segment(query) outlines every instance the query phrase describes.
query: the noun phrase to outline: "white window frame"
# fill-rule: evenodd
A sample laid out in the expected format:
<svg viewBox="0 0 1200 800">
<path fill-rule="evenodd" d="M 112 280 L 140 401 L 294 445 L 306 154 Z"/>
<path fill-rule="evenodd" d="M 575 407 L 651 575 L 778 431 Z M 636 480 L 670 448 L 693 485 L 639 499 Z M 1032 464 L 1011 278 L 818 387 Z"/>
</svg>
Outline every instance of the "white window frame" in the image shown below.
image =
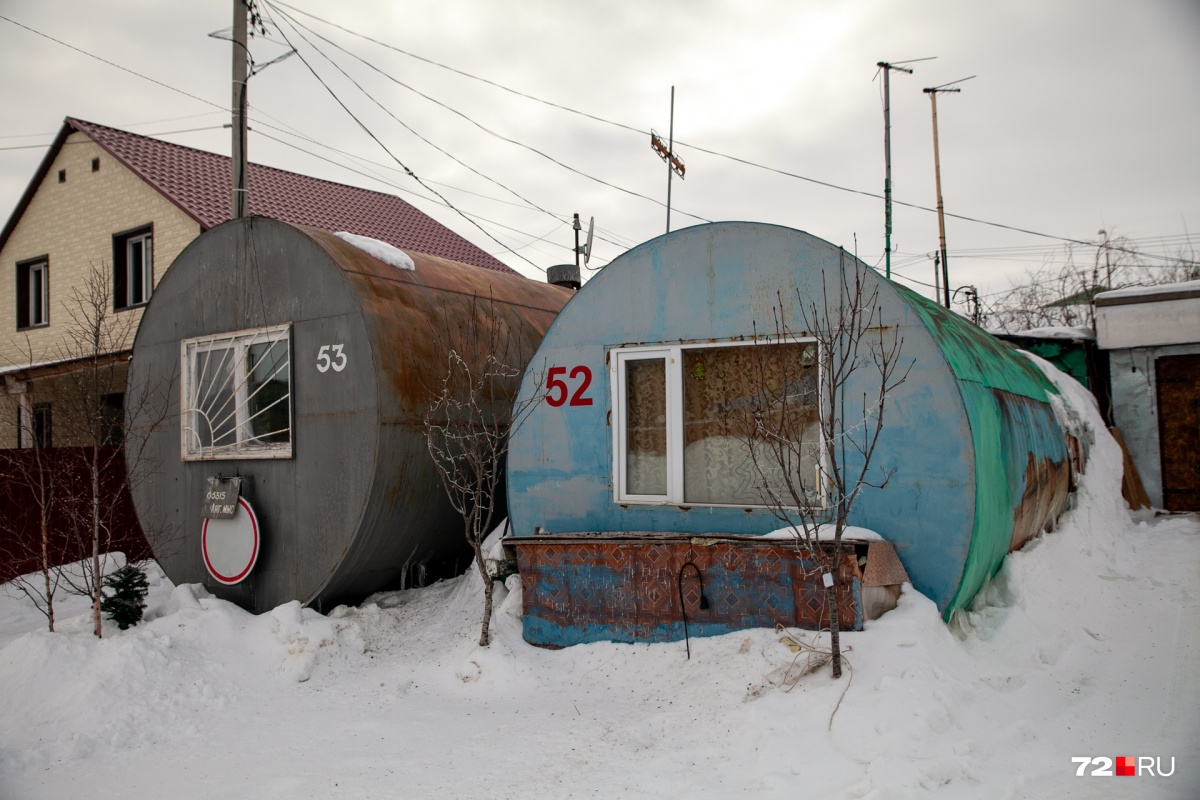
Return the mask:
<svg viewBox="0 0 1200 800">
<path fill-rule="evenodd" d="M 48 261 L 41 261 L 29 265 L 29 277 L 30 327 L 41 327 L 48 324 Z M 35 290 L 35 275 L 36 283 L 40 290 Z"/>
<path fill-rule="evenodd" d="M 125 309 L 143 305 L 149 302 L 153 289 L 153 231 L 147 231 L 139 234 L 125 238 L 126 279 L 126 302 Z M 134 297 L 134 277 L 133 254 L 134 246 L 140 244 L 142 249 L 142 295 L 139 299 Z"/>
<path fill-rule="evenodd" d="M 22 309 L 27 312 L 28 324 L 23 326 L 18 325 L 17 331 L 49 326 L 49 258 L 42 258 L 18 264 L 18 291 L 23 279 L 25 287 L 25 293 L 17 297 L 18 323 Z"/>
<path fill-rule="evenodd" d="M 610 349 L 608 358 L 613 426 L 612 454 L 613 498 L 617 504 L 663 505 L 694 507 L 769 508 L 766 504 L 731 504 L 684 502 L 683 414 L 683 354 L 689 350 L 722 347 L 761 347 L 779 344 L 815 344 L 818 349 L 818 386 L 823 387 L 823 361 L 820 356 L 820 343 L 814 337 L 787 337 L 777 341 L 765 342 L 742 341 L 625 347 Z M 626 393 L 626 365 L 629 361 L 664 359 L 666 372 L 666 412 L 667 490 L 665 495 L 632 494 L 625 491 L 627 476 L 627 411 L 624 400 Z M 827 460 L 827 443 L 822 433 L 818 468 L 814 477 L 820 498 L 815 508 L 825 508 L 827 504 L 826 482 L 822 478 Z M 827 400 L 822 393 L 819 397 L 819 414 L 825 414 Z"/>
<path fill-rule="evenodd" d="M 181 456 L 183 461 L 249 459 L 286 459 L 292 457 L 294 432 L 294 373 L 292 369 L 291 324 L 285 324 L 187 339 L 181 341 Z M 248 414 L 249 395 L 247 389 L 249 377 L 246 367 L 247 350 L 251 345 L 278 342 L 287 342 L 287 361 L 282 367 L 288 377 L 288 392 L 286 399 L 288 409 L 287 442 L 258 442 L 253 435 Z M 198 390 L 202 388 L 204 375 L 198 380 L 194 374 L 195 354 L 229 348 L 233 353 L 234 409 L 212 409 L 208 411 L 196 408 Z M 229 444 L 205 447 L 200 443 L 196 414 L 233 415 L 235 422 L 235 441 Z"/>
</svg>

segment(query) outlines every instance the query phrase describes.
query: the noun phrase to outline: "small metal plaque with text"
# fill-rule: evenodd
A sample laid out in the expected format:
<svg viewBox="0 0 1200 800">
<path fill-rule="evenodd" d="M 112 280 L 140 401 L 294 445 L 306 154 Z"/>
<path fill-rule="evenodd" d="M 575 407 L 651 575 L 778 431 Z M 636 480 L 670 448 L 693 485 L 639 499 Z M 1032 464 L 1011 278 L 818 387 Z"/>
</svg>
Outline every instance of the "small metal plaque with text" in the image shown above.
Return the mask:
<svg viewBox="0 0 1200 800">
<path fill-rule="evenodd" d="M 207 486 L 204 499 L 204 517 L 211 519 L 232 519 L 235 515 L 238 505 L 241 481 L 240 477 L 225 478 L 218 476 L 209 476 L 207 480 Z"/>
</svg>

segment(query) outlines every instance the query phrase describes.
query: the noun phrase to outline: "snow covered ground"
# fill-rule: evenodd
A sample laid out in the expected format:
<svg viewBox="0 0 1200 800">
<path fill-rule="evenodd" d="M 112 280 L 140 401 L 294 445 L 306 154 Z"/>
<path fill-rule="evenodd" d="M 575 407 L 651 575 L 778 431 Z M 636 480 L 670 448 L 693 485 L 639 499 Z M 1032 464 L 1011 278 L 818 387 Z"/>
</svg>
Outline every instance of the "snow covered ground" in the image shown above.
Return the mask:
<svg viewBox="0 0 1200 800">
<path fill-rule="evenodd" d="M 1120 454 L 1108 435 L 1100 434 L 1075 504 L 1058 529 L 1015 553 L 957 626 L 946 626 L 930 601 L 909 589 L 896 609 L 858 633 L 842 634 L 851 669 L 837 682 L 826 668 L 798 678 L 801 664 L 776 631 L 758 630 L 692 641 L 689 661 L 682 643 L 643 645 L 591 644 L 554 652 L 533 648 L 521 640 L 519 582 L 499 594 L 490 649 L 476 646 L 482 586 L 474 574 L 427 588 L 376 596 L 358 608 L 338 608 L 325 617 L 292 603 L 257 617 L 155 573 L 146 622 L 123 633 L 110 625 L 97 641 L 81 600 L 61 604 L 59 633 L 47 634 L 40 616 L 11 590 L 0 592 L 0 798 L 380 798 L 735 797 L 798 798 L 1200 798 L 1200 517 L 1130 517 L 1120 498 Z M 1152 757 L 1173 775 L 1079 778 L 1072 757 Z"/>
</svg>

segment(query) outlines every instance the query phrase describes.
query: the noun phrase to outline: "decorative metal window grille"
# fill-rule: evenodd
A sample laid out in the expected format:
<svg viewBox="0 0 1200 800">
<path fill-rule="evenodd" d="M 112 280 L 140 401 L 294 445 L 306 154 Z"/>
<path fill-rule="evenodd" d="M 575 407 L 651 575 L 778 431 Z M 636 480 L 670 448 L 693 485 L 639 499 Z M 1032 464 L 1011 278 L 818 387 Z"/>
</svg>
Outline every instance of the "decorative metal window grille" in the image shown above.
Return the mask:
<svg viewBox="0 0 1200 800">
<path fill-rule="evenodd" d="M 285 325 L 186 340 L 181 343 L 183 370 L 181 429 L 181 450 L 184 460 L 290 458 L 292 454 L 290 363 L 290 326 Z"/>
</svg>

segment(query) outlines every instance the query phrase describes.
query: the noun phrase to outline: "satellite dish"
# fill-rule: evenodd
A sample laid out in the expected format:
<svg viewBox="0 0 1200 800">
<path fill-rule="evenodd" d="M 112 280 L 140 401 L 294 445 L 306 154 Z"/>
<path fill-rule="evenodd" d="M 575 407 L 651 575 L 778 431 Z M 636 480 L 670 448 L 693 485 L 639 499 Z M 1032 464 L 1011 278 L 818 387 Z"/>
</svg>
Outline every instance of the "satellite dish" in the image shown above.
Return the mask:
<svg viewBox="0 0 1200 800">
<path fill-rule="evenodd" d="M 585 267 L 587 266 L 589 261 L 593 243 L 594 225 L 594 215 L 589 219 L 589 224 L 586 242 L 583 249 L 583 262 Z"/>
</svg>

